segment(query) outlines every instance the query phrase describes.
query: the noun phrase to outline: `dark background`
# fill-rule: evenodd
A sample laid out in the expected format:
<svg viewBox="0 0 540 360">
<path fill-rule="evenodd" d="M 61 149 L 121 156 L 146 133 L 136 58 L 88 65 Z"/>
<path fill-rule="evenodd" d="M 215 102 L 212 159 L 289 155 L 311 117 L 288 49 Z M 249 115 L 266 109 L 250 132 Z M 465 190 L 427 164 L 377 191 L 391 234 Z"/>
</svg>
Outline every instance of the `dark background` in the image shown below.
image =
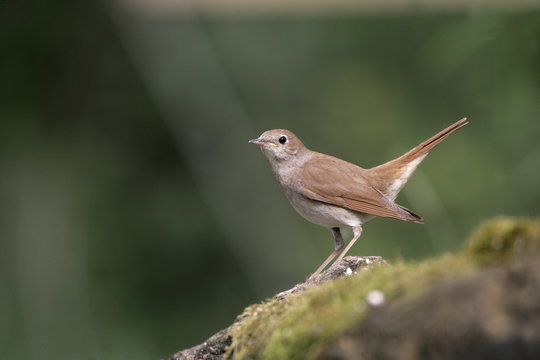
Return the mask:
<svg viewBox="0 0 540 360">
<path fill-rule="evenodd" d="M 456 250 L 479 221 L 499 214 L 536 216 L 540 199 L 540 11 L 523 7 L 501 10 L 463 7 L 449 12 L 417 8 L 401 12 L 371 11 L 316 13 L 226 13 L 185 10 L 154 11 L 111 2 L 25 1 L 3 0 L 0 6 L 0 357 L 7 359 L 157 359 L 198 343 L 232 322 L 244 307 L 290 287 L 312 273 L 333 248 L 331 232 L 301 219 L 281 194 L 260 151 L 246 142 L 270 128 L 289 128 L 309 147 L 369 167 L 390 160 L 466 115 L 472 123 L 437 147 L 421 166 L 397 201 L 425 217 L 424 226 L 376 218 L 364 227 L 364 234 L 349 254 L 380 255 L 392 261 L 412 261 Z"/>
</svg>

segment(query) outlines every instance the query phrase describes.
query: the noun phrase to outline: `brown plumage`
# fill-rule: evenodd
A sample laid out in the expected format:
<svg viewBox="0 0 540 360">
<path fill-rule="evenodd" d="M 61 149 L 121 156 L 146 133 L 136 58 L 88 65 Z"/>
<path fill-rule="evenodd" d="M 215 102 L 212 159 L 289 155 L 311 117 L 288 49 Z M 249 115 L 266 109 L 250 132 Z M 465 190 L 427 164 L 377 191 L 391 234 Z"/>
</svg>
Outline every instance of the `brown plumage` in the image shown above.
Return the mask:
<svg viewBox="0 0 540 360">
<path fill-rule="evenodd" d="M 302 166 L 300 172 L 303 188 L 303 195 L 313 200 L 319 201 L 367 214 L 399 220 L 422 223 L 422 219 L 417 215 L 390 200 L 377 188 L 375 183 L 371 183 L 371 170 L 367 170 L 337 158 L 329 157 L 319 157 L 311 159 Z M 340 168 L 341 172 L 336 172 L 335 168 Z M 334 186 L 327 186 L 328 182 Z"/>
</svg>

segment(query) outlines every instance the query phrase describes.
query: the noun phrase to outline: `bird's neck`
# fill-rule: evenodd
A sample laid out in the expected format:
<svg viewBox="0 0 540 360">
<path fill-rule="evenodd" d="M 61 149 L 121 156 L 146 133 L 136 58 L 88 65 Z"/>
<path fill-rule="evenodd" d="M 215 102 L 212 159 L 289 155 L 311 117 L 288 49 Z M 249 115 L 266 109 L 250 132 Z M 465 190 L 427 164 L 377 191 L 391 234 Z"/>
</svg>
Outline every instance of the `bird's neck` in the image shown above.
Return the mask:
<svg viewBox="0 0 540 360">
<path fill-rule="evenodd" d="M 301 151 L 289 157 L 282 159 L 278 159 L 274 158 L 268 160 L 271 166 L 272 171 L 276 179 L 282 187 L 287 183 L 291 183 L 291 179 L 292 181 L 297 175 L 299 170 L 312 156 L 314 153 L 306 149 L 304 149 L 308 151 Z"/>
</svg>

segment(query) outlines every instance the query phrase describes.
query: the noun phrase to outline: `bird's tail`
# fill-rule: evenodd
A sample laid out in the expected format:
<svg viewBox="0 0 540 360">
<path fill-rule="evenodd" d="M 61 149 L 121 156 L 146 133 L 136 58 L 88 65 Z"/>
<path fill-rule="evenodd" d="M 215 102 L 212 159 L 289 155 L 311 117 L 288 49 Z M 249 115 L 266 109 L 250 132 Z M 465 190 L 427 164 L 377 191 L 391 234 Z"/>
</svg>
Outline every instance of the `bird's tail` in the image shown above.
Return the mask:
<svg viewBox="0 0 540 360">
<path fill-rule="evenodd" d="M 467 118 L 463 118 L 415 147 L 403 155 L 395 159 L 371 169 L 370 170 L 375 177 L 379 179 L 379 183 L 384 184 L 379 190 L 389 198 L 394 199 L 410 177 L 416 168 L 431 150 L 443 140 L 451 134 L 468 124 Z"/>
</svg>

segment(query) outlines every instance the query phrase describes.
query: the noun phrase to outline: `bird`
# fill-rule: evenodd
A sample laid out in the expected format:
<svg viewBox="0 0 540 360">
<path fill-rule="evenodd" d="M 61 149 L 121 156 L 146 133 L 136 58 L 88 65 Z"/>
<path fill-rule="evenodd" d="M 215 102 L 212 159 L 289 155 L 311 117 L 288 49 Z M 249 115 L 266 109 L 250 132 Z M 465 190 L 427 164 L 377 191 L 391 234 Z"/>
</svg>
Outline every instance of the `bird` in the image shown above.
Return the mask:
<svg viewBox="0 0 540 360">
<path fill-rule="evenodd" d="M 424 223 L 423 218 L 394 201 L 417 167 L 434 147 L 451 134 L 457 131 L 469 123 L 467 118 L 462 118 L 402 155 L 381 165 L 366 169 L 336 157 L 308 149 L 296 135 L 289 130 L 277 129 L 265 131 L 257 138 L 248 141 L 249 143 L 258 145 L 270 165 L 271 170 L 281 189 L 295 210 L 308 221 L 330 229 L 334 237 L 334 250 L 307 280 L 316 278 L 337 255 L 336 262 L 341 260 L 361 235 L 363 224 L 375 217 L 380 217 L 420 224 Z M 353 238 L 345 245 L 340 229 L 348 227 L 352 228 Z"/>
</svg>

